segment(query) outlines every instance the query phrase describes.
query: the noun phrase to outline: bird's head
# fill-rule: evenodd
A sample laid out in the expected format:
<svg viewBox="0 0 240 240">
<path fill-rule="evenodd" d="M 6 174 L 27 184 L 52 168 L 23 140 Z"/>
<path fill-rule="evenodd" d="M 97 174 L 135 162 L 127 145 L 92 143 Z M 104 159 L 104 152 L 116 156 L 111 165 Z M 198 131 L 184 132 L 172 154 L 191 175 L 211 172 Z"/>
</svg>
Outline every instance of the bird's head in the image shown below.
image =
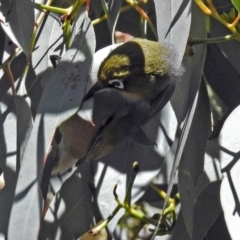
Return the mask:
<svg viewBox="0 0 240 240">
<path fill-rule="evenodd" d="M 172 76 L 176 77 L 180 73 L 175 68 L 172 53 L 173 55 L 172 49 L 157 42 L 141 39 L 134 39 L 121 45 L 113 50 L 101 64 L 98 73 L 98 84 L 102 87 L 113 87 L 120 90 L 147 98 L 155 98 L 154 93 L 166 88 L 167 84 L 172 83 Z"/>
</svg>

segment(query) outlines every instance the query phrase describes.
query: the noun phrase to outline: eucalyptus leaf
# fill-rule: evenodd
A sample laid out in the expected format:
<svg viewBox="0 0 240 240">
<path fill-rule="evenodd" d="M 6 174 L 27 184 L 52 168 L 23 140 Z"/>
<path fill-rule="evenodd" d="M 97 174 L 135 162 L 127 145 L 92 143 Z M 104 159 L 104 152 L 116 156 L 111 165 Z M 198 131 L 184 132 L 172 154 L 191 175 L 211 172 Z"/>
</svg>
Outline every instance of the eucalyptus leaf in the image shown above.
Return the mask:
<svg viewBox="0 0 240 240">
<path fill-rule="evenodd" d="M 13 75 L 14 79 L 15 82 L 22 74 L 23 69 L 25 65 L 26 60 L 26 56 L 22 53 L 15 58 L 11 65 L 11 71 Z M 0 88 L 0 101 L 5 96 L 7 92 L 10 88 L 9 77 L 5 71 L 4 70 L 2 77 L 1 75 Z"/>
<path fill-rule="evenodd" d="M 198 198 L 194 208 L 193 223 L 193 230 L 192 239 L 195 240 L 202 240 L 206 236 L 208 231 L 214 223 L 219 216 L 222 211 L 221 205 L 220 203 L 219 194 L 221 183 L 221 181 L 217 181 L 209 184 L 201 193 Z"/>
<path fill-rule="evenodd" d="M 178 178 L 179 186 L 179 190 L 181 197 L 181 202 L 182 212 L 185 222 L 187 230 L 191 237 L 194 226 L 193 217 L 194 216 L 193 209 L 194 206 L 199 193 L 202 191 L 202 185 L 204 186 L 209 181 L 206 175 L 203 171 L 204 157 L 205 148 L 210 129 L 210 107 L 208 102 L 208 98 L 204 82 L 202 82 L 199 92 L 199 95 L 194 115 L 192 119 L 192 124 L 190 129 L 188 133 L 188 137 L 186 143 L 182 157 L 179 167 L 179 173 Z M 199 114 L 204 121 L 199 122 Z M 202 116 L 207 117 L 203 119 Z M 200 185 L 200 188 L 197 186 Z M 199 140 L 201 143 L 200 145 Z"/>
<path fill-rule="evenodd" d="M 14 97 L 14 101 L 16 109 L 17 122 L 18 126 L 17 125 L 18 131 L 18 139 L 20 155 L 20 159 L 22 159 L 23 154 L 25 150 L 33 125 L 33 123 L 32 116 L 30 108 L 28 104 L 24 98 L 18 95 L 16 95 L 12 97 Z"/>
<path fill-rule="evenodd" d="M 46 214 L 41 230 L 39 239 L 76 239 L 87 231 L 91 229 L 94 224 L 93 220 L 94 218 L 94 208 L 93 197 L 94 189 L 91 189 L 92 175 L 91 162 L 86 162 L 79 167 L 74 173 L 71 178 L 68 178 L 62 186 L 61 191 L 57 193 L 50 206 Z M 78 186 L 77 188 L 74 186 Z"/>
<path fill-rule="evenodd" d="M 240 85 L 240 74 L 230 62 L 223 51 L 215 44 L 210 44 L 207 48 L 206 63 L 205 61 L 204 72 L 206 79 L 216 94 L 223 103 L 216 104 L 213 108 L 218 108 L 219 113 L 217 117 L 215 114 L 214 121 L 214 129 L 211 135 L 211 138 L 214 138 L 218 136 L 226 119 L 231 113 L 240 103 L 239 97 Z M 231 78 L 231 81 L 227 80 Z"/>
<path fill-rule="evenodd" d="M 189 173 L 183 169 L 182 169 L 180 170 L 179 171 L 179 176 L 178 180 L 179 186 L 179 191 L 181 195 L 181 206 L 183 217 L 187 231 L 191 239 L 192 239 L 193 235 L 194 223 L 193 221 L 194 217 L 194 207 L 198 198 L 203 190 L 208 186 L 209 182 L 208 178 L 204 172 L 200 175 L 196 184 L 195 186 L 193 182 Z"/>
<path fill-rule="evenodd" d="M 1 27 L 0 28 L 0 64 L 1 64 L 6 60 L 2 57 L 4 56 L 5 48 L 5 41 L 6 37 L 5 33 Z"/>
<path fill-rule="evenodd" d="M 239 49 L 240 43 L 239 41 L 222 41 L 224 42 L 217 43 L 217 46 L 223 51 L 225 56 L 238 73 L 240 73 L 239 67 L 240 55 L 240 53 L 235 49 Z M 209 37 L 213 38 L 221 36 L 225 36 L 229 35 L 229 30 L 222 24 L 213 18 L 209 18 L 210 24 L 210 33 Z M 224 0 L 220 6 L 218 7 L 221 7 L 221 11 L 228 13 L 233 6 L 228 0 Z M 217 4 L 216 7 L 218 6 Z M 220 63 L 222 62 L 221 60 Z"/>
<path fill-rule="evenodd" d="M 33 34 L 34 24 L 34 11 L 33 6 L 31 2 L 31 0 L 13 0 L 8 2 L 4 1 L 2 3 L 2 12 L 5 18 L 5 24 L 1 24 L 2 27 L 11 40 L 18 46 L 22 49 L 27 56 L 30 54 L 30 50 L 31 38 Z"/>
<path fill-rule="evenodd" d="M 237 10 L 239 13 L 240 11 L 240 1 L 238 0 L 231 0 L 232 2 L 232 3 Z"/>
<path fill-rule="evenodd" d="M 171 101 L 177 117 L 179 123 L 181 123 L 185 117 L 184 127 L 183 125 L 180 139 L 176 138 L 171 150 L 176 153 L 173 157 L 173 165 L 170 179 L 167 191 L 167 194 L 163 208 L 165 208 L 173 186 L 178 166 L 180 167 L 182 163 L 181 157 L 183 159 L 185 157 L 181 155 L 186 151 L 185 145 L 190 131 L 193 118 L 197 104 L 198 98 L 198 94 L 197 92 L 202 75 L 202 69 L 204 61 L 205 55 L 205 47 L 199 47 L 199 52 L 190 59 L 185 59 L 184 63 L 186 63 L 186 72 L 182 78 L 186 80 L 182 84 L 182 89 L 179 88 L 180 84 L 176 85 L 176 90 Z M 201 27 L 198 34 L 202 35 L 206 33 L 204 26 L 203 15 L 195 5 L 193 5 L 193 16 L 191 29 L 190 33 L 195 33 L 195 25 Z M 185 221 L 186 227 L 188 230 L 188 223 L 189 222 Z M 182 209 L 183 215 L 188 213 L 184 213 L 185 209 Z M 186 170 L 186 166 L 184 170 L 189 174 Z M 179 174 L 179 180 L 180 178 L 180 172 Z M 180 190 L 180 196 L 181 194 L 181 188 Z M 180 90 L 184 89 L 184 91 Z M 185 118 L 186 112 L 187 114 Z M 187 185 L 184 186 L 187 187 Z"/>
<path fill-rule="evenodd" d="M 50 56 L 53 55 L 57 55 L 62 56 L 65 52 L 63 43 L 62 30 L 60 24 L 52 17 L 48 15 L 45 20 L 40 27 L 38 32 L 38 36 L 32 56 L 31 61 L 32 59 L 32 65 L 35 73 L 37 77 L 43 80 L 44 80 L 44 76 L 40 76 L 46 72 L 48 68 L 53 68 L 53 66 L 50 60 Z M 50 74 L 50 72 L 47 73 Z"/>
<path fill-rule="evenodd" d="M 218 139 L 213 139 L 215 140 L 208 141 L 206 146 L 205 159 L 204 166 L 204 170 L 208 177 L 211 182 L 221 180 L 223 177 L 221 170 L 219 159 L 220 147 L 218 141 Z"/>
<path fill-rule="evenodd" d="M 19 175 L 18 181 L 15 193 L 15 199 L 11 214 L 9 227 L 8 231 L 10 239 L 16 238 L 16 233 L 19 239 L 25 239 L 26 234 L 29 239 L 36 239 L 40 228 L 40 223 L 42 207 L 42 198 L 40 188 L 41 176 L 43 169 L 43 164 L 49 150 L 51 142 L 55 129 L 60 123 L 66 119 L 77 110 L 82 100 L 85 91 L 88 74 L 91 63 L 95 45 L 95 38 L 91 24 L 88 18 L 86 18 L 81 29 L 75 39 L 71 47 L 63 57 L 61 61 L 51 77 L 51 81 L 44 90 L 38 109 L 33 128 L 27 145 Z M 15 231 L 20 226 L 21 231 Z M 31 223 L 31 228 L 26 227 Z"/>
<path fill-rule="evenodd" d="M 0 212 L 1 216 L 0 221 L 0 234 L 3 238 L 7 238 L 7 231 L 9 222 L 9 218 L 14 197 L 14 194 L 17 178 L 19 168 L 20 160 L 17 154 L 17 122 L 15 106 L 13 96 L 7 93 L 0 103 L 0 162 L 0 166 L 4 173 L 5 182 L 5 186 L 2 190 L 0 194 Z"/>
<path fill-rule="evenodd" d="M 71 42 L 70 40 L 71 44 L 72 44 L 72 43 L 76 37 L 83 24 L 84 21 L 87 16 L 85 9 L 85 7 L 86 6 L 82 5 L 81 6 L 78 10 L 74 17 L 74 19 L 71 29 Z"/>
<path fill-rule="evenodd" d="M 189 172 L 194 184 L 197 182 L 199 176 L 203 171 L 204 167 L 204 163 L 205 149 L 207 144 L 207 140 L 211 130 L 211 117 L 210 106 L 206 86 L 204 80 L 202 80 L 201 85 L 199 90 L 199 94 L 195 111 L 192 121 L 191 127 L 189 131 L 188 136 L 183 153 L 182 158 L 182 162 L 185 166 L 184 167 L 185 171 Z"/>
<path fill-rule="evenodd" d="M 216 220 L 209 230 L 205 239 L 208 240 L 216 239 L 221 240 L 232 240 L 232 239 L 229 234 L 225 221 L 224 217 L 223 212 L 221 212 Z"/>
<path fill-rule="evenodd" d="M 92 162 L 81 164 L 76 170 L 76 166 L 71 172 L 66 173 L 62 176 L 60 181 L 57 177 L 51 178 L 51 186 L 56 193 L 57 191 L 57 198 L 54 199 L 48 211 L 45 219 L 43 224 L 42 237 L 43 238 L 47 236 L 53 238 L 54 238 L 57 233 L 68 238 L 72 237 L 74 232 L 75 236 L 82 234 L 89 230 L 94 223 L 93 219 L 97 214 L 93 210 L 94 207 L 92 197 L 93 193 L 89 187 L 93 181 Z M 91 73 L 88 80 L 86 88 L 86 92 L 96 83 L 97 79 L 97 73 L 99 66 L 104 58 L 119 44 L 115 45 L 112 45 L 100 50 L 94 54 L 94 59 L 92 65 Z M 85 119 L 88 119 L 85 115 L 87 111 L 91 110 L 93 102 L 91 100 L 90 105 L 83 102 L 82 105 L 77 113 L 79 115 Z M 76 225 L 76 217 L 74 207 L 79 208 L 78 216 L 80 219 L 84 219 L 82 225 Z M 59 221 L 56 221 L 53 225 L 49 219 L 56 217 L 55 216 L 59 217 L 63 223 L 65 221 L 70 224 L 59 224 Z M 66 203 L 70 202 L 72 204 L 64 204 L 66 214 L 62 214 L 61 210 L 62 206 L 60 205 L 56 205 L 56 202 L 62 202 Z M 82 199 L 81 195 L 86 192 L 88 193 L 86 197 Z M 60 231 L 61 228 L 65 228 L 65 225 L 68 231 Z M 89 209 L 89 213 L 85 213 L 85 209 Z M 85 214 L 88 216 L 85 218 Z"/>
<path fill-rule="evenodd" d="M 237 230 L 240 222 L 240 207 L 239 201 L 240 197 L 239 176 L 240 163 L 239 158 L 240 158 L 239 149 L 240 140 L 239 136 L 240 130 L 238 120 L 240 117 L 240 107 L 238 106 L 230 115 L 224 124 L 220 137 L 220 143 L 221 147 L 220 158 L 221 168 L 224 177 L 221 184 L 220 195 L 221 203 L 224 214 L 225 221 L 230 235 L 233 240 L 238 239 L 239 235 Z"/>
<path fill-rule="evenodd" d="M 154 0 L 157 20 L 156 21 L 157 25 L 158 39 L 161 42 L 165 41 L 175 47 L 176 51 L 176 56 L 178 65 L 175 67 L 179 67 L 182 61 L 182 58 L 184 54 L 187 41 L 189 33 L 191 21 L 191 9 L 192 1 L 188 0 L 179 1 L 177 0 L 162 1 Z"/>
<path fill-rule="evenodd" d="M 31 103 L 36 110 L 38 106 L 41 96 L 43 89 L 50 80 L 50 76 L 53 71 L 53 65 L 51 61 L 51 57 L 55 56 L 60 59 L 62 55 L 63 56 L 66 51 L 64 45 L 64 40 L 62 34 L 62 30 L 60 24 L 51 16 L 47 15 L 45 20 L 39 28 L 38 35 L 34 50 L 31 57 L 31 63 L 30 68 L 28 74 L 26 78 L 26 88 L 28 95 L 31 99 Z"/>
<path fill-rule="evenodd" d="M 170 240 L 192 240 L 189 235 L 185 225 L 183 216 L 181 210 L 178 216 L 176 224 L 173 230 L 172 237 L 172 239 Z"/>
<path fill-rule="evenodd" d="M 205 45 L 197 45 L 193 46 L 194 50 L 193 56 L 185 56 L 183 59 L 183 65 L 185 69 L 185 73 L 183 76 L 181 81 L 177 82 L 176 88 L 175 92 L 171 101 L 178 120 L 178 123 L 182 123 L 185 118 L 187 113 L 193 102 L 200 85 L 201 78 L 204 64 L 205 61 L 206 47 Z M 192 4 L 192 16 L 191 27 L 189 35 L 192 37 L 201 38 L 206 38 L 206 31 L 204 14 L 201 11 L 196 4 Z M 175 45 L 178 49 L 179 45 L 175 43 Z"/>
</svg>

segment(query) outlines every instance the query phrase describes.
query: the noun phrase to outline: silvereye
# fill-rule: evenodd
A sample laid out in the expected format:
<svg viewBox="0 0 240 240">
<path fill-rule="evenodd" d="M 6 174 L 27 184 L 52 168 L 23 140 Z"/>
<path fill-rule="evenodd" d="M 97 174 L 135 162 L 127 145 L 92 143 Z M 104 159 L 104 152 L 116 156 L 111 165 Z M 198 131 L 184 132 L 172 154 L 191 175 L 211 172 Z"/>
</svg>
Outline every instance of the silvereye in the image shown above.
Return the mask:
<svg viewBox="0 0 240 240">
<path fill-rule="evenodd" d="M 164 107 L 171 97 L 175 87 L 175 81 L 181 76 L 182 68 L 176 69 L 174 49 L 160 43 L 142 39 L 134 39 L 117 47 L 109 53 L 107 57 L 102 61 L 98 69 L 97 76 L 97 82 L 87 94 L 83 102 L 83 106 L 93 102 L 92 113 L 87 119 L 81 115 L 80 111 L 76 114 L 60 125 L 59 129 L 62 135 L 62 139 L 59 145 L 58 163 L 53 169 L 52 174 L 62 173 L 66 171 L 80 159 L 90 160 L 97 159 L 106 155 L 116 146 L 120 144 L 127 138 L 132 136 L 153 116 Z"/>
</svg>

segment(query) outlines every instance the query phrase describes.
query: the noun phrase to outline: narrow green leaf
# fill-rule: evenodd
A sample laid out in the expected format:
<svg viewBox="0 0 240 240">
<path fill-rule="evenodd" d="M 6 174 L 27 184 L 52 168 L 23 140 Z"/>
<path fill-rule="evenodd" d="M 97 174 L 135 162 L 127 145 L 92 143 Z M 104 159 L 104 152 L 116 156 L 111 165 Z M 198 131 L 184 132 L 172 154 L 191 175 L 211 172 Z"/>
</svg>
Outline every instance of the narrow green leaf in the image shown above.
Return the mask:
<svg viewBox="0 0 240 240">
<path fill-rule="evenodd" d="M 234 5 L 238 12 L 239 14 L 240 12 L 240 0 L 231 0 L 233 5 Z"/>
</svg>

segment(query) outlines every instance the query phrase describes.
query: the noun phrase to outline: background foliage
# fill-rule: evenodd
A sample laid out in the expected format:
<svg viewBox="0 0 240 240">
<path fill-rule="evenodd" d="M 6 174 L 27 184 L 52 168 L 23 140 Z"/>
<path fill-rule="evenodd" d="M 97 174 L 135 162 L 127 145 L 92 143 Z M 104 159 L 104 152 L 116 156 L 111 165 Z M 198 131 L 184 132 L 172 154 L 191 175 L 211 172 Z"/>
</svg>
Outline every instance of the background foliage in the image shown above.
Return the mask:
<svg viewBox="0 0 240 240">
<path fill-rule="evenodd" d="M 108 217 L 117 205 L 113 191 L 115 184 L 119 184 L 116 190 L 119 200 L 123 201 L 131 174 L 133 162 L 138 161 L 139 170 L 131 190 L 132 208 L 143 212 L 145 216 L 158 218 L 164 206 L 171 210 L 165 220 L 170 222 L 170 226 L 161 229 L 155 239 L 189 240 L 239 239 L 238 227 L 240 222 L 239 183 L 239 104 L 240 83 L 239 68 L 240 57 L 239 52 L 240 29 L 239 24 L 239 1 L 221 0 L 216 3 L 186 0 L 154 0 L 150 1 L 92 0 L 90 2 L 65 0 L 46 1 L 14 0 L 0 2 L 0 52 L 1 56 L 0 85 L 0 165 L 1 169 L 0 216 L 0 235 L 2 239 L 150 239 L 155 225 L 143 224 L 143 217 L 136 219 L 129 216 L 129 212 L 118 222 L 125 212 L 121 210 L 108 224 L 108 233 L 103 229 L 97 237 L 92 237 L 88 232 L 97 222 Z M 178 65 L 182 63 L 185 69 L 183 79 L 179 81 L 170 103 L 143 127 L 144 132 L 155 145 L 151 146 L 138 136 L 138 142 L 128 139 L 105 157 L 97 161 L 84 163 L 61 177 L 52 177 L 48 197 L 51 201 L 49 205 L 44 202 L 41 187 L 46 179 L 43 171 L 56 127 L 78 110 L 87 87 L 93 83 L 88 78 L 89 70 L 93 59 L 98 59 L 97 51 L 118 41 L 125 41 L 131 36 L 166 42 L 174 47 Z M 55 69 L 50 59 L 51 55 L 62 56 Z M 175 206 L 174 196 L 179 191 L 181 203 Z M 168 199 L 173 185 L 172 198 Z M 179 173 L 174 180 L 177 168 Z M 154 187 L 149 187 L 154 180 Z"/>
</svg>

